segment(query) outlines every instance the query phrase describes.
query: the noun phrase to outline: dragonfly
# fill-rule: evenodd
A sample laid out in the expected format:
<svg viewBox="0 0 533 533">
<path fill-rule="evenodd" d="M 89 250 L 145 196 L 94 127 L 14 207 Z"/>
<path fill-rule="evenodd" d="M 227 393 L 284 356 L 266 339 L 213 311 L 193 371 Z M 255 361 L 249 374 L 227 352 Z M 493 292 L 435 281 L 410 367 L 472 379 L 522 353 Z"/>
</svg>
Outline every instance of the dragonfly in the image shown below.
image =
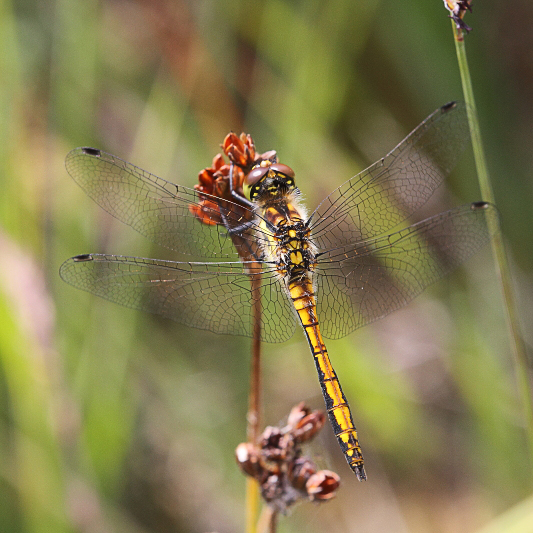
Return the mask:
<svg viewBox="0 0 533 533">
<path fill-rule="evenodd" d="M 334 190 L 308 215 L 303 205 L 292 168 L 279 162 L 275 151 L 256 156 L 253 143 L 238 146 L 248 154 L 248 160 L 234 156 L 230 165 L 216 167 L 227 169 L 224 194 L 202 186 L 190 188 L 168 182 L 117 157 L 94 148 L 76 148 L 66 156 L 66 169 L 70 175 L 99 206 L 154 242 L 180 254 L 176 261 L 94 253 L 73 256 L 60 267 L 61 278 L 71 285 L 127 307 L 147 311 L 189 326 L 221 334 L 253 336 L 252 314 L 254 302 L 262 302 L 261 341 L 282 343 L 292 336 L 299 322 L 309 343 L 333 431 L 349 465 L 359 480 L 366 480 L 364 461 L 351 411 L 323 340 L 340 338 L 406 305 L 416 296 L 479 250 L 489 240 L 488 220 L 498 216 L 494 205 L 480 201 L 457 207 L 412 224 L 412 215 L 425 204 L 449 173 L 469 140 L 465 105 L 454 101 L 437 109 L 387 155 Z"/>
</svg>

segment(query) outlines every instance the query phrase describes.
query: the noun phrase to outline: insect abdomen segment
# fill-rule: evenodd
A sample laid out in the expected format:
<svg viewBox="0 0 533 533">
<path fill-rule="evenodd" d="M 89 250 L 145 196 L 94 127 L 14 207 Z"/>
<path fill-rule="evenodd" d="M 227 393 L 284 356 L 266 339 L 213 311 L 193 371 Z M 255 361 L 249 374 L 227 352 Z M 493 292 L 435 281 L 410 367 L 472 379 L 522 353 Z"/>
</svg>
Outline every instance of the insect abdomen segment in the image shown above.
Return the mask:
<svg viewBox="0 0 533 533">
<path fill-rule="evenodd" d="M 347 401 L 331 363 L 324 343 L 322 339 L 316 314 L 316 304 L 311 280 L 307 274 L 290 280 L 288 286 L 290 296 L 306 334 L 315 362 L 324 399 L 330 421 L 341 448 L 350 466 L 360 481 L 365 480 L 366 476 L 364 468 L 364 462 L 355 427 Z"/>
</svg>

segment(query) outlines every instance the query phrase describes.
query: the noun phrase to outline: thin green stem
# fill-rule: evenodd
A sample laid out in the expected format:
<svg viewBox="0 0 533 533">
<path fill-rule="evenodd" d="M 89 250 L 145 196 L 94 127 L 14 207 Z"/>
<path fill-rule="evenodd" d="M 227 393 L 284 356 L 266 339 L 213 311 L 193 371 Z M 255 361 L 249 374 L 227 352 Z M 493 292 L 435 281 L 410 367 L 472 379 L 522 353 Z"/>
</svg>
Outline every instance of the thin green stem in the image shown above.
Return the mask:
<svg viewBox="0 0 533 533">
<path fill-rule="evenodd" d="M 492 236 L 491 243 L 493 253 L 499 274 L 500 284 L 513 355 L 515 362 L 515 371 L 520 392 L 522 399 L 529 447 L 531 468 L 533 468 L 533 402 L 529 377 L 527 355 L 524 341 L 520 329 L 517 310 L 515 304 L 509 268 L 501 231 L 497 217 L 489 217 L 488 222 L 490 232 Z M 461 30 L 456 29 L 456 25 L 452 20 L 456 49 L 464 96 L 466 104 L 476 166 L 482 199 L 494 204 L 495 200 L 487 168 L 477 115 L 471 79 L 467 61 L 465 45 Z"/>
</svg>

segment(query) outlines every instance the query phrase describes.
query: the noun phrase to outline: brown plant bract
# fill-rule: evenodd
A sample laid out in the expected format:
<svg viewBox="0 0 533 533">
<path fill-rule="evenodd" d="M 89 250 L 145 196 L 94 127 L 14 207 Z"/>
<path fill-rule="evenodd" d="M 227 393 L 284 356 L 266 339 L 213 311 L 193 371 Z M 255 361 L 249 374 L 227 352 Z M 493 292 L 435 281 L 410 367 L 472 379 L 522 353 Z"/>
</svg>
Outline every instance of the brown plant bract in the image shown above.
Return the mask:
<svg viewBox="0 0 533 533">
<path fill-rule="evenodd" d="M 263 154 L 257 154 L 251 135 L 243 133 L 239 136 L 232 132 L 225 137 L 221 147 L 229 160 L 227 164 L 223 154 L 219 153 L 213 159 L 212 166 L 205 168 L 199 172 L 198 178 L 199 182 L 193 187 L 199 192 L 200 202 L 196 205 L 190 204 L 189 209 L 200 222 L 209 225 L 223 224 L 220 208 L 236 211 L 240 202 L 232 195 L 230 187 L 230 171 L 233 164 L 232 186 L 234 191 L 243 197 L 243 182 L 246 175 L 257 164 L 265 160 L 277 160 L 275 151 L 270 151 Z M 237 215 L 246 217 L 247 213 L 245 209 L 237 211 Z"/>
<path fill-rule="evenodd" d="M 325 414 L 321 411 L 311 411 L 303 402 L 292 409 L 285 427 L 266 427 L 257 444 L 241 442 L 236 450 L 236 457 L 241 470 L 258 481 L 263 498 L 274 511 L 285 513 L 291 505 L 303 500 L 320 501 L 327 501 L 335 496 L 340 483 L 340 477 L 330 470 L 318 470 L 313 461 L 302 454 L 301 444 L 310 440 L 318 433 L 325 423 Z"/>
</svg>

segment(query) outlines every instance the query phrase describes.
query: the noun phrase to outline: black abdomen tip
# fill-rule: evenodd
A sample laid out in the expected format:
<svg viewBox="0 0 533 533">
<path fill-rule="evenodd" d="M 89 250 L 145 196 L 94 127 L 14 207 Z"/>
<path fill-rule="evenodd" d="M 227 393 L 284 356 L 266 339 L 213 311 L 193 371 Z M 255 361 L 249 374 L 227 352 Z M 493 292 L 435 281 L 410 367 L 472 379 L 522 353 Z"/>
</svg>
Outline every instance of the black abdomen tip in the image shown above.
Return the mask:
<svg viewBox="0 0 533 533">
<path fill-rule="evenodd" d="M 366 473 L 363 465 L 361 464 L 357 464 L 359 465 L 350 465 L 352 469 L 352 470 L 356 475 L 356 476 L 359 481 L 366 481 L 367 479 Z"/>
<path fill-rule="evenodd" d="M 84 147 L 81 149 L 84 154 L 93 156 L 98 157 L 100 157 L 101 153 L 102 152 L 98 149 L 93 148 L 89 147 Z"/>
</svg>

